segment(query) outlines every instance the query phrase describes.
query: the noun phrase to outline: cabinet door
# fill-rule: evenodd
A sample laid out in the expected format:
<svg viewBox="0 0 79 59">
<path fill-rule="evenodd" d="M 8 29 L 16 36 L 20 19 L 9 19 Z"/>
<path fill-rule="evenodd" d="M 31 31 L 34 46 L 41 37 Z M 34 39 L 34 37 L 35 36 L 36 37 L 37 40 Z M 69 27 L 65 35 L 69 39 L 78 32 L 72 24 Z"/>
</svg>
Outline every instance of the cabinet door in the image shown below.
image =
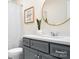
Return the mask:
<svg viewBox="0 0 79 59">
<path fill-rule="evenodd" d="M 29 54 L 30 56 L 29 52 L 29 48 L 24 46 L 23 49 L 23 59 L 29 59 Z"/>
<path fill-rule="evenodd" d="M 39 53 L 40 59 L 58 59 L 54 57 L 43 53 Z"/>
<path fill-rule="evenodd" d="M 39 59 L 38 54 L 39 54 L 38 51 L 31 49 L 29 49 L 30 51 L 29 59 Z"/>
</svg>

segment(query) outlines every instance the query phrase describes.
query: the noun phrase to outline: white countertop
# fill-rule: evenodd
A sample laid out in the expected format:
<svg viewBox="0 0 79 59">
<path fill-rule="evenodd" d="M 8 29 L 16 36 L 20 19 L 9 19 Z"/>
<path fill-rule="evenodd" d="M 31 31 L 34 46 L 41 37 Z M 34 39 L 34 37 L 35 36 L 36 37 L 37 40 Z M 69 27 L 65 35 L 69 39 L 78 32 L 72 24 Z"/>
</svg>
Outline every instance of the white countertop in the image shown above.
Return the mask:
<svg viewBox="0 0 79 59">
<path fill-rule="evenodd" d="M 61 44 L 70 45 L 70 37 L 66 36 L 51 36 L 53 37 L 49 36 L 45 36 L 47 35 L 42 36 L 38 35 L 40 36 L 36 35 L 23 35 L 23 37 L 30 38 L 37 40 L 45 41 L 50 42 L 57 43 Z"/>
</svg>

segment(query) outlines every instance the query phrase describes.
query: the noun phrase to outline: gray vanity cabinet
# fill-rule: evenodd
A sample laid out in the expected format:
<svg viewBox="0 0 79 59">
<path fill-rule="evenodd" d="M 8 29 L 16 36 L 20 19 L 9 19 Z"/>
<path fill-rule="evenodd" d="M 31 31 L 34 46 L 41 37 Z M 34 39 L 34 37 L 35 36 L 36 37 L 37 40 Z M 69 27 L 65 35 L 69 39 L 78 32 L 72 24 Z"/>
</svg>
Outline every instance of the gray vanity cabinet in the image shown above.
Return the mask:
<svg viewBox="0 0 79 59">
<path fill-rule="evenodd" d="M 54 57 L 46 54 L 40 52 L 39 54 L 40 58 L 41 59 L 58 59 Z"/>
<path fill-rule="evenodd" d="M 23 47 L 23 59 L 29 59 L 30 54 L 29 53 L 29 48 L 24 46 Z"/>
<path fill-rule="evenodd" d="M 48 42 L 37 40 L 30 39 L 26 38 L 23 38 L 23 52 L 24 56 L 23 54 L 24 58 L 22 59 L 70 59 L 70 47 L 65 45 L 59 44 Z"/>
<path fill-rule="evenodd" d="M 49 53 L 49 47 L 48 42 L 37 41 L 35 40 L 31 40 L 31 47 L 35 49 L 39 50 L 46 53 Z"/>
<path fill-rule="evenodd" d="M 66 46 L 62 45 L 54 44 L 50 44 L 50 53 L 52 56 L 56 56 L 63 59 L 70 59 L 70 48 Z"/>
<path fill-rule="evenodd" d="M 57 59 L 55 57 L 45 54 L 33 49 L 31 49 L 27 47 L 25 47 L 24 50 L 24 59 Z"/>
<path fill-rule="evenodd" d="M 38 51 L 31 49 L 27 47 L 24 47 L 24 51 L 23 49 L 24 56 L 23 54 L 24 58 L 22 59 L 39 59 L 38 52 Z"/>
<path fill-rule="evenodd" d="M 26 38 L 23 38 L 23 45 L 30 46 L 30 40 Z"/>
<path fill-rule="evenodd" d="M 30 53 L 29 58 L 30 59 L 39 59 L 39 52 L 35 50 L 31 49 L 29 49 L 29 55 Z"/>
</svg>

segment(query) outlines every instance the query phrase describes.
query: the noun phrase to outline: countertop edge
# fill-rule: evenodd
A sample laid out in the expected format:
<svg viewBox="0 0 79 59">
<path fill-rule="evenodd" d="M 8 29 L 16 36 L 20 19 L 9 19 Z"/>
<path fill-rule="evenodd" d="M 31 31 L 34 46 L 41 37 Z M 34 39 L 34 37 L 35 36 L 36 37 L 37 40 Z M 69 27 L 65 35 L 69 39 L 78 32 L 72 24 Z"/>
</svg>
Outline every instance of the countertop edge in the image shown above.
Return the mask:
<svg viewBox="0 0 79 59">
<path fill-rule="evenodd" d="M 44 41 L 49 42 L 61 44 L 65 45 L 69 45 L 70 47 L 70 40 L 66 41 L 63 41 L 57 40 L 54 38 L 45 37 L 34 35 L 30 36 L 32 35 L 24 35 L 23 34 L 22 39 L 23 37 L 31 39 Z"/>
</svg>

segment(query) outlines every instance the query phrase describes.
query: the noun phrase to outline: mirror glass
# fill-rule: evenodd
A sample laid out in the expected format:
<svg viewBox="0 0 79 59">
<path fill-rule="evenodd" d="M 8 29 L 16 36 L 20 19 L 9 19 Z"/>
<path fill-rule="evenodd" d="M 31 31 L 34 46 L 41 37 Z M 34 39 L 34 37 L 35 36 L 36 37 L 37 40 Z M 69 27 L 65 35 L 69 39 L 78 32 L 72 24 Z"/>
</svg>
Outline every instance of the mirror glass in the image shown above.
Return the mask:
<svg viewBox="0 0 79 59">
<path fill-rule="evenodd" d="M 51 25 L 59 25 L 63 24 L 69 20 L 69 0 L 45 0 L 45 1 L 42 8 L 42 14 L 44 21 L 45 19 L 47 23 Z M 47 21 L 46 19 L 47 17 Z"/>
</svg>

